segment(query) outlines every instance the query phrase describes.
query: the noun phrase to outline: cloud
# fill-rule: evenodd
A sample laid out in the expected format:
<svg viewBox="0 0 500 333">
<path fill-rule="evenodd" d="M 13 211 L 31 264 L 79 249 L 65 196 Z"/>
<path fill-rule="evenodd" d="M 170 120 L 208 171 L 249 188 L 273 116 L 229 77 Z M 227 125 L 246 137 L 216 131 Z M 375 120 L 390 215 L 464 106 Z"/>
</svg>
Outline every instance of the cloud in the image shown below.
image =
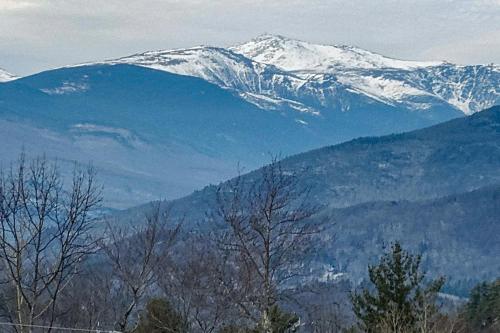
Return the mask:
<svg viewBox="0 0 500 333">
<path fill-rule="evenodd" d="M 27 1 L 19 0 L 2 0 L 0 3 L 0 13 L 4 12 L 20 10 L 37 7 L 41 4 L 35 1 L 31 1 L 25 0 Z"/>
<path fill-rule="evenodd" d="M 469 39 L 458 39 L 451 42 L 435 46 L 422 52 L 422 57 L 437 59 L 446 59 L 457 63 L 466 64 L 479 64 L 498 63 L 492 55 L 500 55 L 500 30 L 494 30 L 496 31 L 487 32 Z"/>
<path fill-rule="evenodd" d="M 55 66 L 121 56 L 150 49 L 175 48 L 204 44 L 226 46 L 243 41 L 265 32 L 285 35 L 315 42 L 351 44 L 394 57 L 413 59 L 446 59 L 463 62 L 500 62 L 500 52 L 491 36 L 500 29 L 500 0 L 354 0 L 348 1 L 330 0 L 126 0 L 0 0 L 0 67 L 5 67 L 16 73 L 24 74 Z"/>
</svg>

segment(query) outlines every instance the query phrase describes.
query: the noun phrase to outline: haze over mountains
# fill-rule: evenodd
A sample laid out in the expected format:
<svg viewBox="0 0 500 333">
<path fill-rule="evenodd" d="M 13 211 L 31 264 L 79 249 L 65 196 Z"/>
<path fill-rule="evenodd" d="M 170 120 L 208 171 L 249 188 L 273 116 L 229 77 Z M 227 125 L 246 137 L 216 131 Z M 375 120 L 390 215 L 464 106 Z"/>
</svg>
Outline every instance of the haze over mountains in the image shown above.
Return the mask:
<svg viewBox="0 0 500 333">
<path fill-rule="evenodd" d="M 320 234 L 323 242 L 308 262 L 316 270 L 317 278 L 339 273 L 347 273 L 355 282 L 365 278 L 367 264 L 375 262 L 389 241 L 399 240 L 412 250 L 423 254 L 423 266 L 434 275 L 446 275 L 451 289 L 462 283 L 472 283 L 497 277 L 500 268 L 498 258 L 500 250 L 500 108 L 497 106 L 465 118 L 456 119 L 431 127 L 406 133 L 375 138 L 364 138 L 299 154 L 281 161 L 285 174 L 298 177 L 297 192 L 309 191 L 309 203 L 321 207 L 313 218 L 326 222 L 326 230 Z M 168 203 L 172 216 L 184 219 L 187 229 L 204 230 L 212 225 L 207 218 L 216 206 L 216 186 L 209 186 L 184 198 Z M 134 221 L 148 206 L 143 206 L 123 212 L 120 217 Z M 260 170 L 242 176 L 241 183 L 251 185 L 260 178 Z M 454 289 L 455 293 L 465 290 Z"/>
<path fill-rule="evenodd" d="M 281 162 L 285 172 L 299 176 L 303 187 L 311 190 L 310 201 L 336 208 L 341 208 L 371 201 L 388 201 L 409 200 L 414 201 L 438 198 L 453 194 L 472 191 L 482 187 L 500 183 L 500 106 L 496 106 L 469 117 L 451 120 L 431 127 L 400 134 L 355 139 L 344 143 L 325 147 L 285 158 Z M 216 186 L 209 186 L 202 191 L 198 191 L 178 201 L 179 206 L 193 207 L 205 202 L 208 209 L 212 204 L 203 198 Z M 259 177 L 259 170 L 245 174 L 245 179 L 249 184 Z"/>
<path fill-rule="evenodd" d="M 56 69 L 14 80 L 13 76 L 0 73 L 0 80 L 9 81 L 0 84 L 0 122 L 1 160 L 4 164 L 17 156 L 23 147 L 29 153 L 45 152 L 50 156 L 60 158 L 64 170 L 74 161 L 91 162 L 97 167 L 105 188 L 106 206 L 122 208 L 163 197 L 173 198 L 185 195 L 196 189 L 228 178 L 236 173 L 238 161 L 248 170 L 258 167 L 267 161 L 270 153 L 294 154 L 363 136 L 375 136 L 411 130 L 477 112 L 500 102 L 500 71 L 497 65 L 458 66 L 444 62 L 419 62 L 395 60 L 353 47 L 316 45 L 277 36 L 265 35 L 233 48 L 199 47 L 181 50 L 148 52 L 113 60 Z"/>
</svg>

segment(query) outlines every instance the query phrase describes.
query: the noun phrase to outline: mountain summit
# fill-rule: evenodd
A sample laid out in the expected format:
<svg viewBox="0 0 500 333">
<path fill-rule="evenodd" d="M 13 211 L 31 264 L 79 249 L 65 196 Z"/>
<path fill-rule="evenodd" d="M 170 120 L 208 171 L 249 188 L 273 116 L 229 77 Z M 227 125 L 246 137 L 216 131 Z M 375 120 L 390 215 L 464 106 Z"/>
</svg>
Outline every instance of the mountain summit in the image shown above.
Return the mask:
<svg viewBox="0 0 500 333">
<path fill-rule="evenodd" d="M 377 136 L 414 130 L 468 115 L 500 102 L 500 71 L 497 65 L 460 66 L 447 63 L 422 63 L 395 60 L 353 47 L 318 45 L 276 36 L 262 36 L 247 43 L 230 48 L 203 46 L 176 50 L 150 51 L 107 61 L 60 68 L 13 80 L 11 75 L 0 86 L 0 142 L 4 143 L 0 149 L 0 164 L 8 165 L 24 147 L 26 152 L 42 152 L 65 161 L 93 162 L 102 176 L 110 206 L 121 208 L 162 197 L 173 198 L 185 195 L 209 183 L 221 181 L 235 174 L 238 164 L 252 170 L 266 162 L 269 153 L 287 156 L 365 136 Z"/>
<path fill-rule="evenodd" d="M 249 58 L 262 63 L 271 64 L 286 70 L 293 71 L 319 73 L 334 72 L 338 69 L 381 69 L 385 68 L 402 69 L 413 69 L 441 65 L 444 63 L 440 62 L 423 62 L 398 60 L 390 58 L 355 47 L 343 45 L 327 45 L 315 44 L 293 39 L 278 35 L 262 35 L 250 41 L 234 47 L 230 48 L 234 52 L 242 54 Z"/>
<path fill-rule="evenodd" d="M 323 115 L 328 110 L 348 111 L 354 107 L 361 98 L 371 103 L 380 103 L 426 114 L 437 105 L 449 110 L 456 110 L 468 115 L 499 103 L 500 99 L 500 67 L 496 65 L 458 65 L 445 62 L 429 62 L 397 60 L 355 47 L 342 45 L 320 45 L 273 35 L 263 35 L 243 44 L 226 49 L 213 47 L 199 47 L 177 50 L 152 51 L 108 61 L 108 63 L 124 63 L 143 66 L 179 74 L 199 77 L 224 88 L 230 89 L 248 101 L 260 107 L 282 111 L 287 109 Z"/>
</svg>

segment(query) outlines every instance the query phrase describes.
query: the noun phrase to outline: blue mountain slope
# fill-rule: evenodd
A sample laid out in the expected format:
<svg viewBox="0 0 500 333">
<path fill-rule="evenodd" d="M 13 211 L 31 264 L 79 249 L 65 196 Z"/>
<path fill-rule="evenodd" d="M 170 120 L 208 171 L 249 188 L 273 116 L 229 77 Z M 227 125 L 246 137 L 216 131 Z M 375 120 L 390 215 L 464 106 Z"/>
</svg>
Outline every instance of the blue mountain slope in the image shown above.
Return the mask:
<svg viewBox="0 0 500 333">
<path fill-rule="evenodd" d="M 472 283 L 498 276 L 500 187 L 500 105 L 477 113 L 469 117 L 452 120 L 435 126 L 402 134 L 358 139 L 292 156 L 281 161 L 282 167 L 287 174 L 298 176 L 297 193 L 308 193 L 308 203 L 319 208 L 318 214 L 311 218 L 326 222 L 325 229 L 321 234 L 321 247 L 308 261 L 321 277 L 331 271 L 347 273 L 355 281 L 365 278 L 367 265 L 376 261 L 389 241 L 400 240 L 413 251 L 422 252 L 425 268 L 433 275 L 443 274 L 451 277 L 451 287 L 462 279 Z M 188 196 L 168 203 L 171 217 L 183 219 L 186 230 L 205 232 L 213 226 L 206 217 L 217 208 L 216 186 L 209 186 Z M 150 205 L 144 205 L 115 214 L 119 221 L 139 221 Z M 251 187 L 261 176 L 260 169 L 241 176 L 241 183 Z"/>
<path fill-rule="evenodd" d="M 106 188 L 107 205 L 119 207 L 135 204 L 161 197 L 171 198 L 187 194 L 195 189 L 231 176 L 236 173 L 238 162 L 247 169 L 256 168 L 267 160 L 270 153 L 293 154 L 360 136 L 385 134 L 423 127 L 442 119 L 423 118 L 420 113 L 391 106 L 362 96 L 353 102 L 350 112 L 328 112 L 319 115 L 308 113 L 297 115 L 297 110 L 263 110 L 247 102 L 232 90 L 223 88 L 198 78 L 180 75 L 127 64 L 101 64 L 57 69 L 0 84 L 0 140 L 6 143 L 1 149 L 1 162 L 5 163 L 15 158 L 23 146 L 28 153 L 38 154 L 44 153 L 68 162 L 75 160 L 85 163 L 93 161 L 101 175 Z"/>
<path fill-rule="evenodd" d="M 388 136 L 363 138 L 298 154 L 282 160 L 282 166 L 288 173 L 300 175 L 299 191 L 310 190 L 310 202 L 323 207 L 341 208 L 372 201 L 425 200 L 466 192 L 490 185 L 500 184 L 500 105 L 464 118 L 456 119 L 424 129 Z M 202 220 L 206 212 L 214 204 L 215 186 L 208 186 L 202 190 L 173 202 L 175 208 L 183 217 L 190 207 L 197 207 L 196 211 L 190 208 L 188 217 L 195 221 Z M 242 176 L 243 183 L 251 184 L 260 178 L 260 171 L 256 170 Z"/>
<path fill-rule="evenodd" d="M 68 130 L 73 125 L 87 123 L 126 129 L 151 142 L 178 142 L 185 143 L 202 152 L 234 159 L 246 159 L 247 152 L 262 153 L 272 150 L 279 145 L 284 152 L 292 151 L 303 131 L 298 124 L 288 122 L 278 113 L 265 112 L 234 96 L 229 92 L 197 78 L 182 76 L 129 65 L 97 65 L 81 67 L 61 69 L 43 73 L 18 80 L 2 89 L 4 106 L 19 116 L 31 121 L 37 125 L 60 131 Z M 302 146 L 313 146 L 311 136 L 302 136 Z M 8 116 L 9 112 L 1 112 Z"/>
<path fill-rule="evenodd" d="M 413 251 L 423 254 L 423 267 L 432 276 L 447 276 L 448 292 L 457 293 L 465 292 L 456 287 L 465 281 L 471 288 L 476 282 L 497 278 L 500 271 L 500 262 L 497 257 L 500 252 L 500 225 L 499 221 L 500 211 L 500 185 L 492 185 L 469 192 L 452 195 L 436 199 L 410 202 L 405 200 L 386 202 L 375 201 L 341 209 L 327 209 L 321 213 L 337 223 L 331 232 L 335 232 L 335 241 L 326 242 L 321 254 L 326 262 L 333 262 L 337 270 L 348 272 L 354 278 L 366 277 L 366 266 L 377 262 L 383 248 L 392 241 L 399 240 Z"/>
<path fill-rule="evenodd" d="M 105 186 L 106 204 L 113 207 L 123 207 L 163 197 L 170 198 L 187 194 L 196 188 L 234 175 L 239 161 L 248 168 L 258 167 L 270 152 L 290 153 L 315 146 L 316 135 L 282 114 L 264 111 L 235 96 L 230 92 L 197 78 L 177 75 L 129 65 L 98 65 L 60 69 L 42 73 L 0 85 L 0 119 L 1 161 L 4 165 L 17 156 L 23 148 L 30 154 L 46 153 L 63 161 L 61 169 L 68 170 L 73 159 L 85 163 L 93 161 Z"/>
<path fill-rule="evenodd" d="M 187 138 L 192 134 L 191 142 L 199 144 L 200 136 L 214 134 L 218 131 L 228 135 L 229 140 L 245 139 L 243 133 L 252 132 L 252 142 L 256 135 L 267 134 L 263 151 L 276 151 L 275 144 L 284 153 L 296 153 L 305 149 L 338 142 L 360 136 L 377 135 L 403 131 L 426 126 L 462 115 L 458 112 L 437 112 L 424 114 L 389 106 L 362 96 L 355 96 L 339 90 L 337 96 L 338 101 L 347 98 L 352 99 L 350 112 L 331 112 L 319 116 L 308 114 L 297 116 L 297 111 L 265 112 L 239 98 L 229 91 L 197 78 L 177 75 L 130 65 L 95 65 L 61 69 L 45 72 L 6 84 L 10 94 L 17 94 L 16 89 L 24 91 L 20 86 L 24 85 L 37 90 L 33 92 L 40 101 L 28 103 L 25 98 L 14 98 L 15 108 L 32 108 L 38 124 L 48 125 L 55 120 L 63 126 L 77 122 L 94 121 L 111 126 L 119 124 L 126 128 L 131 127 L 146 133 L 159 126 L 158 121 L 169 121 L 163 124 L 169 128 L 168 135 Z M 150 132 L 154 138 L 168 136 L 164 129 Z M 298 118 L 309 125 L 304 127 Z M 51 98 L 50 103 L 46 103 L 48 94 Z M 9 97 L 5 96 L 5 102 L 9 104 Z M 39 96 L 41 91 L 46 92 L 43 96 Z M 46 111 L 46 104 L 52 108 Z"/>
</svg>

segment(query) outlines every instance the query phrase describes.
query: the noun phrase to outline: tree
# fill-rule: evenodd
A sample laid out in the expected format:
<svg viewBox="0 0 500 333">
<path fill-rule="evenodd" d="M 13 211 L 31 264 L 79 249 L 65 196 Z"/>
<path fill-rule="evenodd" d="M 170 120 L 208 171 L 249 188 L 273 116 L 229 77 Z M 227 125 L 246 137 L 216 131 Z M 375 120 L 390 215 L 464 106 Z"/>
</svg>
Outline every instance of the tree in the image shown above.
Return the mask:
<svg viewBox="0 0 500 333">
<path fill-rule="evenodd" d="M 88 260 L 86 264 L 82 267 L 80 274 L 74 277 L 65 289 L 64 293 L 61 294 L 56 311 L 57 315 L 57 326 L 64 327 L 68 327 L 107 332 L 112 331 L 114 319 L 113 305 L 117 303 L 117 295 L 116 284 L 113 280 L 113 274 L 108 262 L 103 261 L 102 256 L 95 255 L 92 260 Z"/>
<path fill-rule="evenodd" d="M 164 299 L 156 298 L 149 301 L 146 310 L 145 316 L 142 316 L 136 329 L 134 332 L 139 333 L 181 333 L 188 332 L 188 326 L 186 320 L 171 306 L 169 302 Z"/>
<path fill-rule="evenodd" d="M 299 319 L 296 315 L 284 312 L 275 304 L 267 313 L 267 317 L 262 320 L 259 324 L 256 329 L 253 330 L 253 333 L 292 333 L 297 331 L 299 322 Z"/>
<path fill-rule="evenodd" d="M 234 307 L 224 295 L 219 282 L 219 274 L 226 263 L 222 262 L 206 237 L 197 235 L 189 235 L 176 250 L 171 257 L 165 256 L 161 258 L 161 263 L 156 267 L 157 285 L 172 305 L 183 317 L 188 319 L 191 331 L 196 332 L 210 333 L 219 331 L 222 325 L 236 317 Z"/>
<path fill-rule="evenodd" d="M 146 293 L 156 280 L 155 268 L 161 263 L 161 258 L 169 256 L 169 252 L 180 230 L 180 224 L 170 226 L 168 211 L 162 209 L 161 204 L 157 202 L 145 216 L 145 221 L 140 221 L 133 225 L 119 225 L 108 222 L 106 237 L 101 243 L 101 247 L 112 266 L 114 281 L 119 294 L 113 305 L 117 314 L 116 325 L 121 332 L 134 331 L 130 327 L 132 314 L 136 311 Z"/>
<path fill-rule="evenodd" d="M 280 163 L 274 158 L 271 163 L 248 178 L 239 177 L 220 186 L 217 192 L 217 208 L 216 221 L 222 221 L 216 242 L 221 252 L 221 256 L 227 259 L 227 265 L 224 269 L 232 270 L 229 274 L 221 274 L 221 283 L 226 294 L 234 304 L 238 305 L 243 315 L 255 324 L 263 325 L 267 318 L 272 316 L 278 301 L 284 297 L 283 288 L 295 279 L 299 279 L 304 270 L 303 260 L 310 252 L 314 243 L 310 240 L 318 231 L 318 225 L 308 219 L 316 212 L 316 207 L 311 206 L 308 195 L 308 190 L 299 186 L 299 176 L 285 171 Z"/>
<path fill-rule="evenodd" d="M 7 282 L 12 289 L 14 309 L 10 313 L 12 322 L 18 325 L 18 332 L 32 332 L 31 325 L 44 321 L 50 326 L 54 323 L 56 306 L 61 293 L 78 272 L 79 266 L 86 256 L 96 250 L 96 240 L 90 236 L 96 219 L 93 213 L 101 201 L 100 189 L 95 183 L 95 174 L 92 168 L 83 170 L 75 166 L 70 187 L 65 187 L 56 164 L 49 161 L 45 158 L 37 158 L 27 162 L 23 154 L 18 163 L 0 176 L 0 258 L 5 268 L 3 273 Z"/>
<path fill-rule="evenodd" d="M 444 282 L 443 277 L 433 281 L 424 286 L 425 274 L 420 271 L 421 256 L 415 256 L 403 250 L 398 241 L 391 246 L 391 251 L 385 254 L 378 265 L 369 267 L 369 278 L 375 290 L 364 289 L 360 294 L 353 294 L 351 298 L 354 312 L 360 322 L 361 329 L 367 332 L 392 332 L 396 333 L 411 332 L 430 332 L 434 323 L 436 311 L 435 299 Z"/>
<path fill-rule="evenodd" d="M 230 325 L 222 328 L 218 333 L 292 333 L 297 332 L 299 325 L 299 318 L 294 314 L 287 313 L 283 311 L 275 304 L 268 313 L 268 317 L 263 318 L 259 324 L 254 328 L 248 328 L 235 325 Z"/>
<path fill-rule="evenodd" d="M 472 328 L 479 331 L 492 332 L 500 330 L 500 279 L 497 280 L 490 283 L 485 282 L 480 284 L 473 288 L 470 294 L 469 300 L 465 307 L 465 318 Z"/>
</svg>

